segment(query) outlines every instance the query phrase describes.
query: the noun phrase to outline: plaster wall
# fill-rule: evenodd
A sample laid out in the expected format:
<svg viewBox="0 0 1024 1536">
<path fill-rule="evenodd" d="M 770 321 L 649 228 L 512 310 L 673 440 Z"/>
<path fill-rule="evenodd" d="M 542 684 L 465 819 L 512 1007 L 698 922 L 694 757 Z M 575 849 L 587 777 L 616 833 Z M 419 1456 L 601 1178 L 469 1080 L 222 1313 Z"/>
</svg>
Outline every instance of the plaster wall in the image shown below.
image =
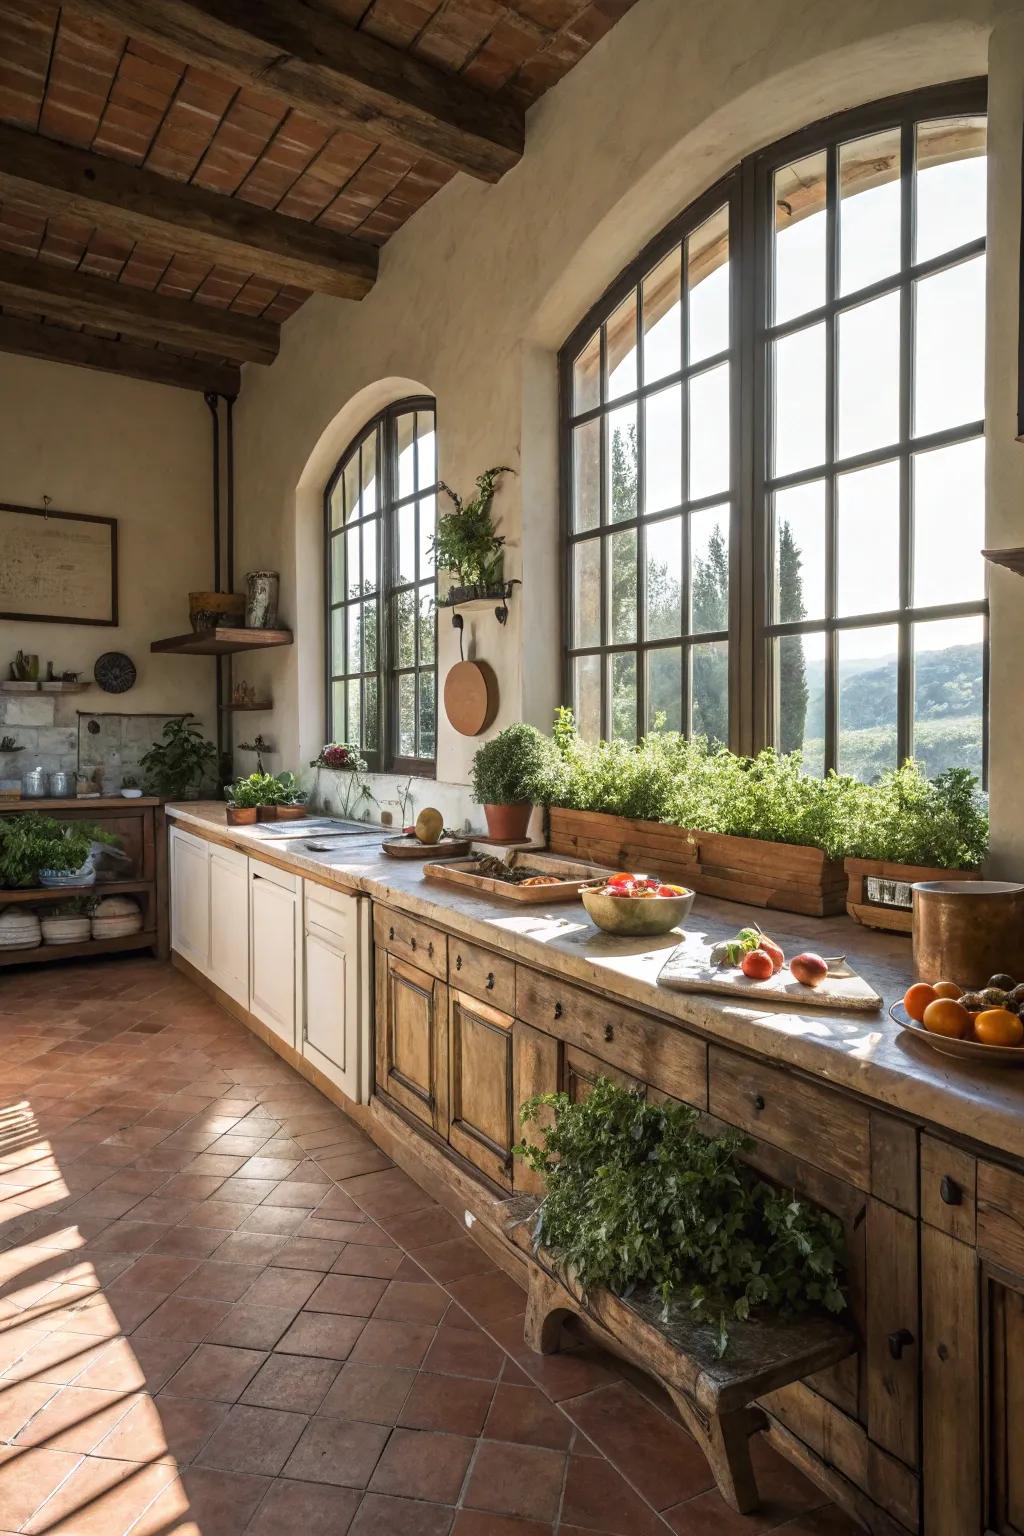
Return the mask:
<svg viewBox="0 0 1024 1536">
<path fill-rule="evenodd" d="M 137 666 L 138 680 L 128 693 L 113 696 L 96 688 L 55 701 L 48 695 L 0 695 L 0 735 L 10 734 L 26 749 L 15 758 L 0 759 L 0 777 L 18 776 L 29 766 L 76 767 L 77 710 L 128 711 L 147 718 L 124 724 L 103 721 L 100 735 L 88 738 L 94 763 L 116 748 L 128 768 L 163 726 L 156 713 L 194 711 L 212 738 L 216 728 L 213 660 L 150 655 L 150 641 L 189 629 L 187 592 L 212 585 L 212 556 L 209 415 L 201 394 L 39 360 L 0 354 L 0 502 L 38 507 L 47 494 L 54 508 L 118 518 L 119 624 L 115 627 L 0 621 L 0 675 L 8 676 L 8 664 L 18 649 L 39 654 L 42 670 L 51 658 L 56 670 L 76 670 L 91 678 L 95 658 L 108 649 L 127 652 Z"/>
<path fill-rule="evenodd" d="M 1016 366 L 1017 256 L 1024 44 L 1019 3 L 978 0 L 642 0 L 596 49 L 529 113 L 526 157 L 494 188 L 458 176 L 385 247 L 375 290 L 360 304 L 316 296 L 289 322 L 273 369 L 247 367 L 239 408 L 239 569 L 270 565 L 282 571 L 282 612 L 297 630 L 294 648 L 254 659 L 250 670 L 271 683 L 280 766 L 306 760 L 322 740 L 319 490 L 360 422 L 411 381 L 437 397 L 441 475 L 461 490 L 489 463 L 515 465 L 494 503 L 508 541 L 507 575 L 523 578 L 504 632 L 488 613 L 467 618 L 468 653 L 487 658 L 500 678 L 501 706 L 494 730 L 520 717 L 546 726 L 560 694 L 560 564 L 558 555 L 557 350 L 565 337 L 616 274 L 667 221 L 743 156 L 817 118 L 900 91 L 986 73 L 992 62 L 989 364 L 990 542 L 1024 543 L 1024 450 L 1012 441 Z M 992 783 L 997 861 L 1024 864 L 1024 784 L 1018 771 L 1024 723 L 1015 704 L 1014 661 L 1024 634 L 1024 613 L 1012 575 L 993 576 Z M 438 779 L 464 785 L 475 743 L 455 735 L 442 717 L 439 724 Z M 441 614 L 440 675 L 458 658 L 457 639 Z"/>
</svg>

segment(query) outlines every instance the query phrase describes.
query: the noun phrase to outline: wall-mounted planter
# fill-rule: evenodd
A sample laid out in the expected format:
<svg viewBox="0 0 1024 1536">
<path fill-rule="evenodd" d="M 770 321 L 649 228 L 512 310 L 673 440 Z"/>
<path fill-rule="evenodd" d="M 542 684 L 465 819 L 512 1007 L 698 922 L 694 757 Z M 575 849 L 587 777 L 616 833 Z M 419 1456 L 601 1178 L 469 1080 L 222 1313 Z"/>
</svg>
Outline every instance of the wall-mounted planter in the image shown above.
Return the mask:
<svg viewBox="0 0 1024 1536">
<path fill-rule="evenodd" d="M 845 909 L 847 878 L 842 861 L 830 859 L 819 849 L 681 828 L 662 823 L 628 819 L 601 813 L 551 808 L 549 846 L 553 852 L 579 857 L 608 867 L 652 874 L 684 884 L 699 893 L 746 904 L 812 916 L 836 915 Z"/>
<path fill-rule="evenodd" d="M 880 860 L 847 858 L 844 865 L 848 879 L 846 907 L 848 914 L 863 925 L 879 930 L 910 934 L 913 927 L 911 886 L 921 881 L 952 880 L 978 881 L 981 877 L 979 871 L 943 869 L 923 866 L 915 866 Z"/>
</svg>

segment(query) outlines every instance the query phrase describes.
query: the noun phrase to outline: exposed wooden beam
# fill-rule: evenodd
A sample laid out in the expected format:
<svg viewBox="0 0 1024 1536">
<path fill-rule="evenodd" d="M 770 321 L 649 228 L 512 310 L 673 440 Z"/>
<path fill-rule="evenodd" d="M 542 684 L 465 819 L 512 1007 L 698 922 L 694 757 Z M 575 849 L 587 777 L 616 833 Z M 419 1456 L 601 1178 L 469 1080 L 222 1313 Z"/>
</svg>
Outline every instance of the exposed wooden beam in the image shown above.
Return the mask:
<svg viewBox="0 0 1024 1536">
<path fill-rule="evenodd" d="M 239 368 L 229 364 L 218 364 L 78 332 L 0 314 L 0 351 L 115 373 L 152 382 L 228 396 L 237 396 L 240 386 Z"/>
<path fill-rule="evenodd" d="M 70 323 L 91 325 L 126 333 L 132 338 L 172 347 L 183 352 L 199 351 L 236 360 L 270 364 L 278 351 L 279 326 L 193 301 L 171 297 L 46 262 L 0 253 L 0 305 Z"/>
<path fill-rule="evenodd" d="M 110 24 L 186 62 L 211 70 L 241 84 L 263 88 L 322 121 L 351 129 L 355 120 L 374 139 L 396 142 L 488 181 L 496 181 L 522 157 L 526 121 L 521 109 L 484 93 L 461 79 L 346 24 L 326 10 L 300 0 L 66 0 L 66 8 Z"/>
<path fill-rule="evenodd" d="M 375 281 L 378 263 L 378 251 L 368 244 L 315 225 L 258 208 L 242 200 L 167 178 L 115 159 L 72 148 L 10 126 L 0 125 L 0 196 L 27 199 L 47 212 L 71 215 L 113 232 L 284 284 L 356 299 L 363 297 Z"/>
</svg>

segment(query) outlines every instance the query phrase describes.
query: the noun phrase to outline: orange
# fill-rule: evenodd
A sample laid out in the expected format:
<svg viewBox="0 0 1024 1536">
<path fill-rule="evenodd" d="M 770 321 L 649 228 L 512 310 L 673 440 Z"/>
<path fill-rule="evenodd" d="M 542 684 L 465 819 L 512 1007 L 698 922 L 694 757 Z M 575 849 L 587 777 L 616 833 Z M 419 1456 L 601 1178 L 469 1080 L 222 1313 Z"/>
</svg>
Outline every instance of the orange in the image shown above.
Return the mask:
<svg viewBox="0 0 1024 1536">
<path fill-rule="evenodd" d="M 936 997 L 953 999 L 955 1000 L 961 998 L 963 994 L 963 990 L 954 982 L 950 981 L 940 981 L 933 984 L 932 989 Z"/>
<path fill-rule="evenodd" d="M 924 1010 L 922 1022 L 927 1030 L 953 1038 L 962 1038 L 969 1032 L 972 1021 L 970 1014 L 957 1000 L 945 998 L 935 998 Z"/>
<path fill-rule="evenodd" d="M 974 1019 L 974 1031 L 976 1039 L 985 1045 L 1018 1046 L 1024 1038 L 1024 1024 L 1018 1016 L 1004 1008 L 990 1008 L 976 1015 Z"/>
<path fill-rule="evenodd" d="M 930 1003 L 934 1001 L 937 995 L 933 987 L 926 983 L 920 982 L 910 986 L 904 996 L 903 1000 L 904 1006 L 911 1018 L 918 1022 L 922 1022 L 925 1010 Z"/>
</svg>

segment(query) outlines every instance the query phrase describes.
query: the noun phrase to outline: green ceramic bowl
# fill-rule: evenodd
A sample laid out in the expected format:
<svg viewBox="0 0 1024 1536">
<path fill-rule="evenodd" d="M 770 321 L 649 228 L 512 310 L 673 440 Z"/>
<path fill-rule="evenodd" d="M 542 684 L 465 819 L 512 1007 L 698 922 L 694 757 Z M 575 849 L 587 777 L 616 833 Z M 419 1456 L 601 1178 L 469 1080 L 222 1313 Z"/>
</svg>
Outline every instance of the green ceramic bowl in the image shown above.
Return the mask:
<svg viewBox="0 0 1024 1536">
<path fill-rule="evenodd" d="M 693 905 L 695 893 L 689 890 L 684 896 L 644 898 L 605 895 L 600 887 L 583 887 L 579 893 L 589 916 L 596 926 L 609 934 L 626 937 L 655 936 L 667 933 L 685 920 Z"/>
</svg>

